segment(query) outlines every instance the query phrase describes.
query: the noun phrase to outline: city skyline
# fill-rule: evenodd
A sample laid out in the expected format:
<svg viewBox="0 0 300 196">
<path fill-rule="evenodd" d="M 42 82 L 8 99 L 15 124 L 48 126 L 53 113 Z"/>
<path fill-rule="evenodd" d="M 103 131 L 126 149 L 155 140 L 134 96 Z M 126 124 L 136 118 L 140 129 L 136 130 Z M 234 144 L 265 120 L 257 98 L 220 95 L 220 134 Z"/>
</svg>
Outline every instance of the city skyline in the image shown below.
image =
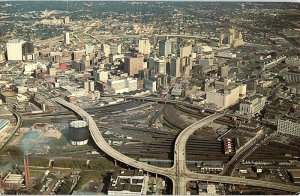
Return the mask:
<svg viewBox="0 0 300 196">
<path fill-rule="evenodd" d="M 292 195 L 300 192 L 300 142 L 300 26 L 299 3 L 270 1 L 266 2 L 250 1 L 98 1 L 0 1 L 0 182 L 0 194 L 10 195 L 25 194 L 31 195 L 48 194 L 120 195 L 124 194 L 141 195 L 188 195 L 217 194 L 224 195 L 249 194 L 266 195 L 271 194 Z"/>
</svg>

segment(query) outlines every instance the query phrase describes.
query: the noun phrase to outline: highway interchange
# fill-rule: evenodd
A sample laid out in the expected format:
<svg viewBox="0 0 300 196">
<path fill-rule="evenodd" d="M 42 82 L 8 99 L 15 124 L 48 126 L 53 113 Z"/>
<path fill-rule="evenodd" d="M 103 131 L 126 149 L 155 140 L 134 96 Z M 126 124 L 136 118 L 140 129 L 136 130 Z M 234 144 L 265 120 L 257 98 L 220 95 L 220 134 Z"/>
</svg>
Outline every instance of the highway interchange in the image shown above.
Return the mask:
<svg viewBox="0 0 300 196">
<path fill-rule="evenodd" d="M 214 182 L 232 184 L 236 184 L 260 187 L 274 189 L 282 190 L 292 192 L 300 192 L 300 187 L 286 184 L 263 181 L 250 179 L 245 179 L 236 177 L 215 175 L 209 174 L 202 174 L 196 173 L 189 171 L 186 167 L 186 155 L 185 151 L 186 143 L 188 139 L 195 131 L 209 123 L 224 115 L 224 113 L 216 113 L 209 116 L 191 125 L 185 129 L 181 132 L 176 140 L 175 144 L 174 155 L 174 165 L 170 168 L 163 168 L 155 166 L 150 165 L 146 163 L 140 162 L 129 157 L 124 155 L 111 147 L 109 145 L 104 139 L 100 131 L 92 117 L 86 112 L 82 109 L 60 98 L 53 98 L 52 100 L 72 110 L 88 122 L 92 138 L 100 149 L 113 158 L 123 163 L 136 168 L 153 173 L 165 176 L 171 179 L 173 184 L 173 194 L 177 195 L 179 194 L 181 195 L 186 194 L 186 186 L 187 182 L 192 181 L 199 181 Z"/>
</svg>

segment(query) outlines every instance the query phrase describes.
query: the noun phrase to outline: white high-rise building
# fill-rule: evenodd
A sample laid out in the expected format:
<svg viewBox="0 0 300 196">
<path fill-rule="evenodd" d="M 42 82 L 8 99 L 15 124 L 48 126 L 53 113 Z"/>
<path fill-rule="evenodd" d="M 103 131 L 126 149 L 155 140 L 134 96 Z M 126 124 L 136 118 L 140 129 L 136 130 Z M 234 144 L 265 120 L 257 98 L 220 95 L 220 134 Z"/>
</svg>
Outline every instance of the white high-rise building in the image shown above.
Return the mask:
<svg viewBox="0 0 300 196">
<path fill-rule="evenodd" d="M 161 74 L 166 75 L 166 61 L 163 59 L 158 59 L 155 63 L 155 71 L 157 74 Z"/>
<path fill-rule="evenodd" d="M 69 15 L 68 17 L 67 15 L 64 19 L 64 24 L 68 24 L 70 21 Z"/>
<path fill-rule="evenodd" d="M 108 71 L 104 71 L 100 70 L 102 71 L 98 71 L 98 80 L 101 82 L 107 83 L 108 79 Z"/>
<path fill-rule="evenodd" d="M 95 91 L 95 82 L 93 81 L 89 81 L 89 90 L 93 92 Z"/>
<path fill-rule="evenodd" d="M 140 53 L 149 55 L 150 53 L 150 44 L 149 39 L 145 38 L 141 39 L 139 41 L 139 47 L 138 49 Z"/>
<path fill-rule="evenodd" d="M 110 53 L 111 53 L 110 46 L 111 45 L 106 44 L 102 44 L 101 47 L 102 52 L 103 50 L 104 56 L 109 57 Z"/>
<path fill-rule="evenodd" d="M 92 54 L 94 52 L 95 48 L 93 45 L 90 45 L 86 44 L 85 46 L 86 54 Z"/>
<path fill-rule="evenodd" d="M 7 51 L 7 59 L 10 61 L 21 61 L 23 60 L 22 47 L 22 46 L 25 42 L 26 41 L 15 39 L 13 40 L 9 40 L 6 45 Z"/>
<path fill-rule="evenodd" d="M 90 90 L 89 87 L 89 81 L 84 81 L 84 89 L 87 94 Z"/>
<path fill-rule="evenodd" d="M 69 45 L 70 43 L 70 33 L 68 32 L 64 32 L 64 44 Z"/>
<path fill-rule="evenodd" d="M 121 50 L 122 46 L 121 44 L 111 44 L 110 47 L 110 53 L 114 55 L 119 54 L 123 53 L 122 52 Z"/>
</svg>

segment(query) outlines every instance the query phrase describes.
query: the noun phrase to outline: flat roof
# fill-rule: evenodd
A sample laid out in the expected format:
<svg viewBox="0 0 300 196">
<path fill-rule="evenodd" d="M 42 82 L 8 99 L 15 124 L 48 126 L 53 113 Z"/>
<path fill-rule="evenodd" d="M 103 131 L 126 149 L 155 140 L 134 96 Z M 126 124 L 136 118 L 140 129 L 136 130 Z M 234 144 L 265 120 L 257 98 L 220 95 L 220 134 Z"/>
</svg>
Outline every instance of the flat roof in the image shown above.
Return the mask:
<svg viewBox="0 0 300 196">
<path fill-rule="evenodd" d="M 11 97 L 15 96 L 15 93 L 13 92 L 8 91 L 6 92 L 2 92 L 1 94 L 6 97 Z"/>
<path fill-rule="evenodd" d="M 293 178 L 300 178 L 300 170 L 295 171 L 291 170 L 293 171 L 289 171 Z"/>
</svg>

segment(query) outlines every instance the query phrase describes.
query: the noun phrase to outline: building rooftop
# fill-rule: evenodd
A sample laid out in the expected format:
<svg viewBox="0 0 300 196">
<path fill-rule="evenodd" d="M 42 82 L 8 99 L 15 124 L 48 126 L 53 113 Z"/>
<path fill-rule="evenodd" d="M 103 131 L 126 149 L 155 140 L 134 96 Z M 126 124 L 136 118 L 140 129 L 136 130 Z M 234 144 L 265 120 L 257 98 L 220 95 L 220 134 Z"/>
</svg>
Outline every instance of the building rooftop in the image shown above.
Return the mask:
<svg viewBox="0 0 300 196">
<path fill-rule="evenodd" d="M 1 94 L 6 97 L 13 97 L 17 94 L 16 93 L 8 91 L 4 92 L 1 93 Z"/>
<path fill-rule="evenodd" d="M 23 181 L 24 180 L 22 175 L 18 174 L 13 174 L 9 173 L 4 179 L 4 183 L 9 183 L 13 184 L 22 183 Z"/>
<path fill-rule="evenodd" d="M 18 39 L 11 39 L 13 40 L 8 40 L 7 43 L 21 43 L 22 41 Z"/>
<path fill-rule="evenodd" d="M 109 191 L 118 191 L 122 192 L 122 191 L 139 192 L 137 193 L 141 192 L 142 188 L 142 185 L 128 184 L 128 183 L 126 184 L 118 184 L 114 186 L 110 186 L 109 189 Z"/>
</svg>

